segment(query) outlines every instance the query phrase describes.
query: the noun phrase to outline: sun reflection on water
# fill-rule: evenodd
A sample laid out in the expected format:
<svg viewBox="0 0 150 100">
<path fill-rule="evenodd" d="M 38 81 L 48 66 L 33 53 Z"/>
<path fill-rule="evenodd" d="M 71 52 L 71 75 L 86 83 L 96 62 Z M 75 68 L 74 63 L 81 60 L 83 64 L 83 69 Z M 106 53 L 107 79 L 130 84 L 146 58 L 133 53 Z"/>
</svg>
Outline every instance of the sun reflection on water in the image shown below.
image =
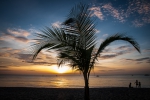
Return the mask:
<svg viewBox="0 0 150 100">
<path fill-rule="evenodd" d="M 58 80 L 54 82 L 55 87 L 64 88 L 62 87 L 67 87 L 68 81 L 66 79 L 60 78 L 62 79 L 58 79 Z"/>
</svg>

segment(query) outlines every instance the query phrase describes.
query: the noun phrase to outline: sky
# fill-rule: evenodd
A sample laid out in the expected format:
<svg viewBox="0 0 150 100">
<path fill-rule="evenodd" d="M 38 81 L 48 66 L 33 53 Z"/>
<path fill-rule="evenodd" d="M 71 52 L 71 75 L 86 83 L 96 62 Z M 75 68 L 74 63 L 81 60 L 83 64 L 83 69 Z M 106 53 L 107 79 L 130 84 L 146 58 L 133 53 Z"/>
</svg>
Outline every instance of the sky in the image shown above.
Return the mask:
<svg viewBox="0 0 150 100">
<path fill-rule="evenodd" d="M 47 52 L 44 50 L 40 52 L 36 59 L 32 62 L 32 58 L 30 50 L 31 49 L 31 45 L 37 37 L 34 35 L 37 33 L 41 33 L 41 30 L 45 28 L 46 26 L 50 27 L 54 26 L 59 28 L 61 24 L 66 18 L 69 13 L 70 9 L 80 2 L 87 4 L 91 7 L 88 9 L 92 11 L 92 17 L 96 17 L 96 31 L 98 47 L 103 40 L 107 37 L 112 35 L 116 33 L 123 33 L 129 36 L 134 38 L 140 45 L 141 53 L 137 52 L 131 44 L 123 41 L 117 41 L 108 46 L 104 51 L 98 61 L 95 65 L 94 70 L 92 70 L 91 75 L 105 75 L 128 74 L 150 74 L 150 12 L 150 0 L 1 0 L 0 3 L 0 74 L 30 75 L 54 75 L 58 74 L 73 75 L 79 75 L 80 73 L 72 69 L 67 65 L 58 68 L 57 63 L 57 55 L 55 51 Z"/>
</svg>

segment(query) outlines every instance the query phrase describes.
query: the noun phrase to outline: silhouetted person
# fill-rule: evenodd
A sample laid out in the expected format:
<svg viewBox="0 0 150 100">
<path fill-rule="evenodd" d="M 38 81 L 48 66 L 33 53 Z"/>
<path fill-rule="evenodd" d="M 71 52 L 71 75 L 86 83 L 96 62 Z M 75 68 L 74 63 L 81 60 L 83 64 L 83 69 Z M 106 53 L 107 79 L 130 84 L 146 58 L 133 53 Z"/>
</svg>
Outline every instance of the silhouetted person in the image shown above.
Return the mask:
<svg viewBox="0 0 150 100">
<path fill-rule="evenodd" d="M 138 80 L 135 81 L 136 87 L 137 89 L 138 86 Z"/>
<path fill-rule="evenodd" d="M 129 88 L 131 88 L 131 81 L 129 84 Z"/>
<path fill-rule="evenodd" d="M 139 82 L 138 88 L 141 88 L 141 82 Z"/>
</svg>

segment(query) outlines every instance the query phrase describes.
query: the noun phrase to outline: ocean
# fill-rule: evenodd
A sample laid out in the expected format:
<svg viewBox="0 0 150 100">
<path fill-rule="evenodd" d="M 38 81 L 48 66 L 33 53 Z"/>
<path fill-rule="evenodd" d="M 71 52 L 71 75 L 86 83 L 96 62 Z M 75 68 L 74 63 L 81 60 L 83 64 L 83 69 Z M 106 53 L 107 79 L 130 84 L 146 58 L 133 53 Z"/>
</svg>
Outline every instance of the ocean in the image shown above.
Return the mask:
<svg viewBox="0 0 150 100">
<path fill-rule="evenodd" d="M 0 75 L 0 87 L 30 87 L 47 88 L 83 88 L 84 86 L 84 80 L 82 75 L 76 76 L 56 76 L 58 75 L 54 76 L 35 76 L 11 75 Z M 141 82 L 141 87 L 144 88 L 150 88 L 150 76 L 138 75 L 130 76 L 132 75 L 114 75 L 110 76 L 90 76 L 89 85 L 90 88 L 99 88 L 116 87 L 128 87 L 130 82 L 132 87 L 135 87 L 135 81 L 137 80 Z"/>
</svg>

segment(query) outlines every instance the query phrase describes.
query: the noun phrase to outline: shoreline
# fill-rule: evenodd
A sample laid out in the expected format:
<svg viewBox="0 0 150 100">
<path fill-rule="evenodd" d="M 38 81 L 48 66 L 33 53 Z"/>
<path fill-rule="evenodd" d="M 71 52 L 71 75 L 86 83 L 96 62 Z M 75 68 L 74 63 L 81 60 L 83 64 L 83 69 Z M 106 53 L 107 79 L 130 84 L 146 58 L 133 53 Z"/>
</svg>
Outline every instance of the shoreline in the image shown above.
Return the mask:
<svg viewBox="0 0 150 100">
<path fill-rule="evenodd" d="M 0 96 L 1 100 L 7 100 L 5 99 L 12 100 L 84 100 L 84 88 L 44 88 L 26 87 L 0 87 Z M 150 100 L 150 88 L 136 88 L 118 87 L 114 87 L 110 88 L 90 88 L 90 100 L 136 100 Z"/>
</svg>

